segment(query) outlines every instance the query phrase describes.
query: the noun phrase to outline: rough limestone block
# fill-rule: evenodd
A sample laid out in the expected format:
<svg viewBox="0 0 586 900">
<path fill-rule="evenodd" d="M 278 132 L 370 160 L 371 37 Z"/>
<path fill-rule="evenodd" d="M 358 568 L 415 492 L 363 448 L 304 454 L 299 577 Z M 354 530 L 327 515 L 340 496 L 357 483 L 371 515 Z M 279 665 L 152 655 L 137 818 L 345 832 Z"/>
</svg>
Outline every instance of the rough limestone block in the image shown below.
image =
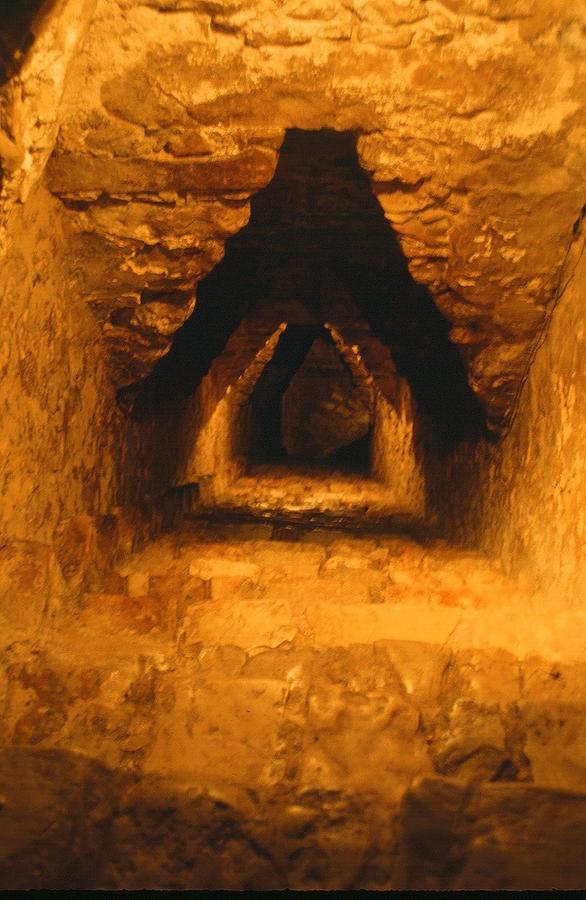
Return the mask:
<svg viewBox="0 0 586 900">
<path fill-rule="evenodd" d="M 246 579 L 257 580 L 259 575 L 260 570 L 257 564 L 244 560 L 232 559 L 221 557 L 211 557 L 191 561 L 189 568 L 189 574 L 207 580 L 219 577 L 234 577 Z"/>
<path fill-rule="evenodd" d="M 432 608 L 406 604 L 399 606 L 375 603 L 367 605 L 349 604 L 337 606 L 325 603 L 306 607 L 307 622 L 317 645 L 346 647 L 355 643 L 370 643 L 381 640 L 412 640 L 430 643 L 443 643 L 449 638 L 459 619 L 459 610 L 451 608 Z"/>
<path fill-rule="evenodd" d="M 353 558 L 358 555 L 361 558 L 368 560 L 373 567 L 378 568 L 383 566 L 389 554 L 389 550 L 383 540 L 353 536 L 351 541 L 347 539 L 341 540 L 336 534 L 336 539 L 330 546 L 330 554 L 334 556 L 337 555 L 343 557 L 347 556 Z"/>
<path fill-rule="evenodd" d="M 293 577 L 313 578 L 317 577 L 320 566 L 325 558 L 325 550 L 318 546 L 284 541 L 276 542 L 257 542 L 251 549 L 251 555 L 263 571 L 262 576 L 264 581 L 269 581 L 274 578 Z"/>
<path fill-rule="evenodd" d="M 403 809 L 403 844 L 401 864 L 401 887 L 417 890 L 581 890 L 586 882 L 586 864 L 583 850 L 586 839 L 586 794 L 519 783 L 471 783 L 446 779 L 426 777 L 416 782 L 406 794 Z"/>
<path fill-rule="evenodd" d="M 218 890 L 235 891 L 251 889 L 267 890 L 286 887 L 281 875 L 277 873 L 266 850 L 252 839 L 251 826 L 255 809 L 244 789 L 239 789 L 227 780 L 216 779 L 211 783 L 206 778 L 185 775 L 176 779 L 152 776 L 130 786 L 122 796 L 119 813 L 114 821 L 112 849 L 101 887 L 134 890 Z"/>
<path fill-rule="evenodd" d="M 322 567 L 322 574 L 336 572 L 340 570 L 361 571 L 372 569 L 382 569 L 386 554 L 383 550 L 381 556 L 377 558 L 371 555 L 361 555 L 359 552 L 343 554 L 337 553 L 331 556 Z"/>
<path fill-rule="evenodd" d="M 138 597 L 146 595 L 148 593 L 150 580 L 150 576 L 148 572 L 133 572 L 128 575 L 126 580 L 127 586 L 127 592 L 130 597 Z"/>
<path fill-rule="evenodd" d="M 207 600 L 210 596 L 210 583 L 198 577 L 176 573 L 169 573 L 169 575 L 158 575 L 150 577 L 148 594 L 156 599 L 165 613 L 167 626 L 174 633 L 183 621 L 187 610 L 193 605 Z"/>
<path fill-rule="evenodd" d="M 380 640 L 375 643 L 376 649 L 387 657 L 407 695 L 413 698 L 413 702 L 422 708 L 436 709 L 438 703 L 443 681 L 444 672 L 450 660 L 450 653 L 439 644 L 419 642 L 411 640 Z"/>
<path fill-rule="evenodd" d="M 160 602 L 152 597 L 144 596 L 133 596 L 106 594 L 85 594 L 84 599 L 84 607 L 80 616 L 80 623 L 88 627 L 95 627 L 116 633 L 120 628 L 139 634 L 145 634 L 161 626 L 163 618 Z"/>
<path fill-rule="evenodd" d="M 358 658 L 353 667 L 354 678 L 348 683 L 333 684 L 326 678 L 314 681 L 309 695 L 305 744 L 301 764 L 301 785 L 308 790 L 335 790 L 361 793 L 376 791 L 386 798 L 387 804 L 397 804 L 416 773 L 432 769 L 423 734 L 419 729 L 419 711 L 394 688 L 387 685 L 381 689 L 355 684 L 366 672 L 356 672 L 359 665 L 365 666 L 364 660 Z M 372 657 L 370 663 L 371 674 L 381 662 Z M 372 780 L 372 771 L 377 771 L 376 786 Z M 404 747 L 409 745 L 409 754 L 405 754 Z"/>
<path fill-rule="evenodd" d="M 113 159 L 72 154 L 68 154 L 52 157 L 47 168 L 47 176 L 52 192 L 73 192 L 102 191 L 106 193 L 141 193 L 151 191 L 232 191 L 254 190 L 265 186 L 273 174 L 276 158 L 274 151 L 259 147 L 252 147 L 231 158 L 182 162 L 144 158 L 126 159 Z"/>
<path fill-rule="evenodd" d="M 256 587 L 255 583 L 252 579 L 239 575 L 213 576 L 209 582 L 209 587 L 212 600 L 232 599 L 236 602 L 254 598 L 256 594 Z"/>
<path fill-rule="evenodd" d="M 51 590 L 57 588 L 56 574 L 53 570 L 54 564 L 49 546 L 43 544 L 25 541 L 9 541 L 0 548 L 0 627 L 8 627 L 12 630 L 29 632 L 39 627 L 43 618 Z"/>
<path fill-rule="evenodd" d="M 221 673 L 217 660 L 203 673 L 195 668 L 184 672 L 175 684 L 180 704 L 180 716 L 175 712 L 161 718 L 155 744 L 147 762 L 149 771 L 163 771 L 184 777 L 204 776 L 213 780 L 230 782 L 245 787 L 258 788 L 264 778 L 263 774 L 271 765 L 287 692 L 287 682 L 272 676 L 246 677 Z"/>
<path fill-rule="evenodd" d="M 298 610 L 310 605 L 322 602 L 333 603 L 364 603 L 377 602 L 369 584 L 359 580 L 355 580 L 350 584 L 329 578 L 315 577 L 295 577 L 291 576 L 268 583 L 265 588 L 265 596 L 276 599 L 284 600 L 290 603 Z"/>
<path fill-rule="evenodd" d="M 339 583 L 347 583 L 349 594 L 352 594 L 356 585 L 359 590 L 366 586 L 373 596 L 378 596 L 382 599 L 388 580 L 386 574 L 376 566 L 370 566 L 368 560 L 359 556 L 340 556 L 336 555 L 328 559 L 319 570 L 324 581 L 335 580 Z"/>
<path fill-rule="evenodd" d="M 586 789 L 586 722 L 585 675 L 586 665 L 582 663 L 567 664 L 550 662 L 536 657 L 525 661 L 522 667 L 523 685 L 519 707 L 526 731 L 525 749 L 536 781 L 555 787 L 569 787 L 580 790 Z"/>
<path fill-rule="evenodd" d="M 243 602 L 234 602 L 233 598 L 230 597 L 207 604 L 200 610 L 189 611 L 186 617 L 184 629 L 187 646 L 196 642 L 229 644 L 246 649 L 266 648 L 277 647 L 284 643 L 293 641 L 298 634 L 299 626 L 288 603 L 280 600 L 259 600 Z"/>
<path fill-rule="evenodd" d="M 64 577 L 69 587 L 74 590 L 91 589 L 97 582 L 99 571 L 99 559 L 96 523 L 94 517 L 83 515 L 77 515 L 62 521 L 56 529 L 54 540 L 54 546 L 57 559 Z"/>
<path fill-rule="evenodd" d="M 116 780 L 100 763 L 68 750 L 11 747 L 0 751 L 0 890 L 94 888 L 116 802 Z"/>
</svg>

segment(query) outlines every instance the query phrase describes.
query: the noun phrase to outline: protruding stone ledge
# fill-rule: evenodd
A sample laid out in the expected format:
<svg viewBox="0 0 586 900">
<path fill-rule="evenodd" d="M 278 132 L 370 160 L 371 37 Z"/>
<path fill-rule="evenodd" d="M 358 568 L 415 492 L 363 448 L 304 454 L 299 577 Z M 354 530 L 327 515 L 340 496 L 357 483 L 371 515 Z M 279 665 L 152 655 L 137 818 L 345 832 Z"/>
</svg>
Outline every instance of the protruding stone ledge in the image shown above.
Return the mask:
<svg viewBox="0 0 586 900">
<path fill-rule="evenodd" d="M 47 183 L 51 191 L 57 194 L 64 193 L 71 195 L 78 192 L 101 191 L 108 194 L 172 191 L 194 191 L 215 192 L 257 190 L 266 185 L 273 175 L 276 163 L 276 152 L 263 147 L 251 147 L 232 157 L 177 162 L 173 159 L 152 158 L 116 159 L 71 153 L 54 156 L 49 160 L 46 171 Z"/>
</svg>

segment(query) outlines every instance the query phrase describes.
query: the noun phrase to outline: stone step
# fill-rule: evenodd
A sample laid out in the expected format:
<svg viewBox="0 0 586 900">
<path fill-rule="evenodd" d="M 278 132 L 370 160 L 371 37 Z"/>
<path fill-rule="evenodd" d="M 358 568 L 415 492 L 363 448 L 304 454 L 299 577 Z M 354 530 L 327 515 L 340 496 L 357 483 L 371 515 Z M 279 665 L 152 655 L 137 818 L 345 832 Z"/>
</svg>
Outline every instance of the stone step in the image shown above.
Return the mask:
<svg viewBox="0 0 586 900">
<path fill-rule="evenodd" d="M 260 599 L 285 601 L 298 606 L 310 604 L 315 605 L 323 603 L 336 604 L 380 602 L 382 597 L 381 576 L 376 573 L 372 573 L 373 577 L 357 578 L 346 580 L 322 577 L 292 577 L 260 583 Z"/>
<path fill-rule="evenodd" d="M 231 597 L 194 606 L 187 611 L 182 633 L 187 646 L 200 642 L 232 645 L 246 649 L 277 647 L 285 643 L 313 647 L 345 647 L 358 643 L 373 643 L 380 640 L 406 640 L 445 643 L 460 621 L 461 610 L 451 607 L 430 607 L 412 604 L 393 605 L 380 603 L 329 602 L 315 596 L 283 598 L 275 591 L 275 595 L 235 604 Z"/>
<path fill-rule="evenodd" d="M 381 640 L 401 640 L 445 645 L 451 648 L 488 648 L 505 650 L 520 659 L 536 653 L 551 658 L 585 659 L 586 611 L 570 610 L 561 614 L 538 617 L 530 606 L 456 607 L 437 595 L 407 599 L 389 598 L 380 602 L 367 584 L 305 579 L 275 582 L 269 588 L 226 578 L 219 586 L 193 579 L 197 583 L 191 593 L 157 596 L 130 597 L 124 594 L 87 594 L 75 616 L 76 640 L 87 640 L 92 649 L 102 646 L 107 654 L 148 653 L 159 644 L 163 653 L 173 652 L 177 640 L 188 649 L 205 643 L 238 647 L 248 651 L 276 647 L 347 647 L 359 643 L 375 643 Z M 63 614 L 63 627 L 73 626 L 71 615 Z M 122 642 L 113 646 L 112 639 L 118 636 Z"/>
<path fill-rule="evenodd" d="M 242 890 L 328 889 L 423 890 L 582 890 L 585 876 L 586 793 L 539 784 L 452 779 L 426 773 L 412 778 L 422 760 L 413 751 L 413 720 L 399 708 L 389 714 L 395 734 L 378 730 L 380 716 L 370 708 L 355 708 L 353 720 L 340 730 L 355 737 L 351 747 L 331 733 L 337 710 L 310 703 L 307 742 L 299 744 L 291 717 L 274 744 L 245 723 L 249 699 L 244 693 L 234 700 L 245 726 L 233 735 L 218 715 L 224 705 L 221 687 L 216 688 L 218 720 L 197 721 L 187 742 L 173 749 L 200 761 L 201 771 L 169 766 L 157 771 L 120 769 L 88 754 L 60 748 L 14 746 L 0 751 L 0 789 L 4 803 L 0 827 L 0 890 L 63 888 L 75 889 Z M 266 689 L 264 707 L 257 703 L 259 713 L 283 704 Z M 291 762 L 298 753 L 304 763 L 292 774 Z M 203 769 L 204 760 L 214 766 L 214 773 Z"/>
<path fill-rule="evenodd" d="M 131 558 L 118 568 L 117 576 L 126 580 L 127 592 L 132 596 L 145 596 L 154 593 L 163 599 L 166 577 L 171 595 L 184 592 L 182 581 L 192 589 L 197 580 L 208 585 L 208 595 L 217 598 L 233 594 L 235 601 L 264 595 L 277 581 L 284 596 L 291 596 L 294 583 L 301 590 L 309 589 L 315 596 L 330 595 L 334 581 L 346 586 L 348 595 L 383 602 L 411 602 L 468 607 L 515 605 L 518 594 L 516 587 L 492 564 L 478 555 L 443 546 L 426 547 L 401 538 L 378 537 L 342 540 L 337 536 L 329 542 L 245 540 L 228 545 L 216 540 L 204 541 L 194 536 L 184 536 L 179 547 L 163 540 L 147 552 Z M 304 584 L 298 579 L 315 579 L 315 584 Z M 344 588 L 335 588 L 336 596 L 343 597 Z"/>
</svg>

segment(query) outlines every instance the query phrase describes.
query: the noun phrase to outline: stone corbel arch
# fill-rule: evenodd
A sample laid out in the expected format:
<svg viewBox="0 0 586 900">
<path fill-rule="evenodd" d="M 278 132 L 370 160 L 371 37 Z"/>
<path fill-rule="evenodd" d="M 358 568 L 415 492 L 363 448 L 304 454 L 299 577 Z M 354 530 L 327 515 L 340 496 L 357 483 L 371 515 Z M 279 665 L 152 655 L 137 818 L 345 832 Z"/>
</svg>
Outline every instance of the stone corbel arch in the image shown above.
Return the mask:
<svg viewBox="0 0 586 900">
<path fill-rule="evenodd" d="M 415 406 L 410 388 L 405 379 L 399 377 L 387 349 L 367 330 L 367 342 L 362 329 L 362 341 L 351 327 L 336 326 L 326 321 L 325 326 L 330 333 L 340 355 L 353 371 L 373 385 L 375 402 L 374 428 L 371 461 L 371 475 L 383 484 L 397 503 L 422 516 L 425 510 L 424 479 L 419 460 L 416 413 Z M 376 365 L 373 356 L 382 352 L 386 365 Z"/>
<path fill-rule="evenodd" d="M 261 306 L 238 327 L 190 400 L 180 426 L 179 451 L 173 486 L 198 483 L 204 503 L 212 505 L 222 500 L 229 488 L 244 472 L 246 438 L 241 414 L 264 368 L 273 357 L 280 338 L 288 325 L 311 322 L 324 325 L 343 359 L 358 382 L 372 389 L 374 396 L 374 427 L 371 466 L 371 478 L 381 483 L 389 505 L 402 512 L 423 516 L 425 507 L 424 479 L 418 455 L 415 407 L 408 384 L 398 375 L 388 351 L 373 335 L 367 325 L 355 317 L 349 309 L 346 322 L 319 322 L 299 301 L 277 305 Z"/>
<path fill-rule="evenodd" d="M 327 128 L 356 133 L 358 158 L 403 249 L 414 279 L 427 286 L 451 326 L 450 338 L 460 349 L 472 388 L 483 403 L 490 427 L 500 430 L 509 417 L 534 344 L 553 308 L 573 225 L 583 203 L 583 55 L 575 44 L 581 23 L 574 4 L 528 3 L 520 15 L 517 2 L 428 4 L 421 0 L 393 3 L 206 3 L 195 0 L 152 0 L 96 4 L 96 0 L 46 0 L 34 43 L 15 79 L 0 137 L 0 162 L 5 174 L 4 206 L 27 193 L 46 171 L 45 185 L 64 203 L 71 228 L 72 290 L 98 310 L 117 388 L 143 380 L 171 345 L 168 310 L 152 308 L 153 294 L 183 291 L 187 312 L 191 288 L 221 259 L 224 239 L 244 226 L 250 196 L 270 181 L 285 130 Z M 181 324 L 180 304 L 173 304 L 175 328 Z"/>
</svg>

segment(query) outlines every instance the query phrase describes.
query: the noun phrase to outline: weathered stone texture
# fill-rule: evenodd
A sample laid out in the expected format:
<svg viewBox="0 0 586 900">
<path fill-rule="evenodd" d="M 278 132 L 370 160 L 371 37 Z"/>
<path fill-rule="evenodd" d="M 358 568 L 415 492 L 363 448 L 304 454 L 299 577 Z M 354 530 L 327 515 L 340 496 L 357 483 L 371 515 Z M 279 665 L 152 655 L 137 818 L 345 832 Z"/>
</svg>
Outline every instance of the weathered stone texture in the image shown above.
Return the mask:
<svg viewBox="0 0 586 900">
<path fill-rule="evenodd" d="M 510 571 L 524 574 L 528 581 L 538 585 L 548 595 L 549 603 L 541 615 L 546 618 L 564 616 L 563 608 L 573 607 L 582 608 L 586 589 L 584 552 L 586 545 L 586 522 L 583 499 L 586 491 L 586 463 L 583 449 L 586 440 L 584 399 L 586 387 L 585 321 L 583 300 L 586 283 L 586 265 L 583 248 L 583 236 L 579 229 L 564 268 L 562 291 L 548 329 L 537 352 L 519 400 L 518 413 L 510 432 L 498 446 L 462 446 L 450 462 L 447 480 L 445 469 L 430 481 L 431 491 L 437 491 L 438 506 L 457 535 L 471 542 L 478 541 L 501 558 Z M 447 483 L 451 485 L 449 499 L 443 492 Z M 546 633 L 547 623 L 540 620 L 538 626 Z M 576 635 L 576 643 L 583 642 L 583 635 Z M 454 503 L 454 487 L 459 502 Z"/>
<path fill-rule="evenodd" d="M 356 383 L 350 370 L 345 366 L 334 345 L 321 340 L 313 343 L 302 365 L 294 376 L 282 400 L 282 430 L 284 447 L 290 456 L 322 458 L 368 434 L 373 422 L 373 391 L 366 386 Z"/>
<path fill-rule="evenodd" d="M 405 799 L 404 820 L 404 845 L 400 866 L 402 872 L 398 880 L 403 889 L 418 890 L 503 891 L 558 890 L 581 891 L 584 881 L 583 862 L 580 851 L 586 832 L 586 807 L 583 793 L 549 789 L 532 785 L 483 784 L 467 785 L 446 779 L 423 778 L 409 791 Z"/>
<path fill-rule="evenodd" d="M 115 406 L 114 395 L 100 354 L 96 349 L 95 326 L 86 309 L 72 301 L 64 271 L 62 214 L 52 198 L 40 191 L 30 197 L 25 206 L 14 211 L 9 244 L 5 245 L 0 283 L 5 330 L 0 346 L 0 407 L 2 411 L 0 478 L 2 498 L 0 527 L 8 537 L 48 542 L 59 519 L 83 510 L 90 512 L 107 509 L 116 501 L 120 456 L 115 437 L 116 431 L 130 433 Z"/>
<path fill-rule="evenodd" d="M 306 791 L 270 804 L 271 828 L 262 821 L 264 797 L 251 795 L 227 783 L 210 783 L 196 777 L 176 779 L 117 773 L 95 760 L 71 751 L 16 747 L 3 750 L 0 756 L 0 782 L 3 791 L 2 836 L 3 871 L 0 883 L 3 889 L 139 889 L 149 888 L 186 890 L 359 889 L 366 884 L 376 891 L 394 887 L 422 890 L 467 890 L 582 889 L 581 839 L 584 831 L 584 793 L 508 783 L 468 785 L 461 781 L 426 776 L 409 791 L 398 817 L 377 817 L 369 793 L 346 796 L 336 791 Z"/>
<path fill-rule="evenodd" d="M 0 90 L 0 235 L 5 236 L 5 216 L 15 200 L 24 201 L 41 177 L 48 158 L 51 154 L 61 122 L 60 109 L 70 64 L 86 31 L 96 7 L 96 0 L 65 0 L 39 8 L 39 3 L 25 5 L 21 10 L 5 9 L 2 14 L 7 20 L 7 36 L 12 31 L 18 42 L 24 42 L 20 54 L 15 54 L 10 65 L 12 80 Z M 25 47 L 30 33 L 33 39 L 31 48 Z M 31 31 L 26 30 L 25 25 L 30 25 Z"/>
<path fill-rule="evenodd" d="M 111 820 L 115 808 L 118 777 L 103 765 L 74 751 L 43 749 L 18 748 L 3 748 L 0 752 L 1 831 L 2 839 L 0 886 L 2 890 L 60 889 L 78 887 L 92 888 L 96 884 L 90 873 L 99 871 Z"/>
<path fill-rule="evenodd" d="M 545 1 L 523 6 L 356 2 L 344 8 L 328 3 L 181 3 L 117 4 L 100 0 L 81 54 L 70 64 L 59 138 L 47 171 L 49 186 L 64 199 L 86 203 L 89 213 L 74 221 L 82 236 L 78 252 L 88 256 L 94 227 L 98 235 L 115 231 L 125 204 L 136 225 L 125 246 L 110 237 L 100 252 L 117 260 L 109 266 L 118 272 L 104 308 L 121 307 L 120 294 L 141 294 L 154 271 L 140 258 L 146 247 L 164 249 L 174 234 L 175 211 L 187 194 L 229 191 L 247 196 L 270 180 L 284 128 L 335 128 L 359 132 L 358 154 L 416 279 L 429 287 L 452 327 L 451 338 L 461 349 L 471 384 L 484 403 L 490 426 L 498 430 L 509 418 L 537 334 L 551 311 L 563 259 L 580 206 L 584 157 L 582 11 L 573 5 L 553 8 Z M 120 384 L 141 380 L 170 344 L 138 321 L 110 335 Z M 166 273 L 159 249 L 160 291 L 172 291 L 203 276 L 219 257 L 199 268 L 171 253 L 175 271 Z M 155 243 L 151 222 L 162 200 L 170 217 Z M 227 230 L 210 229 L 206 240 L 216 243 L 243 226 L 236 218 Z M 79 285 L 80 293 L 93 303 L 95 288 Z M 147 201 L 141 210 L 133 203 L 141 193 Z M 207 199 L 195 197 L 193 203 L 205 211 Z"/>
<path fill-rule="evenodd" d="M 38 630 L 49 607 L 51 597 L 59 593 L 62 584 L 58 568 L 50 547 L 42 543 L 4 538 L 0 552 L 0 628 L 3 632 L 10 630 L 16 636 L 30 635 Z"/>
<path fill-rule="evenodd" d="M 110 576 L 104 568 L 102 588 L 88 593 L 81 579 L 67 603 L 56 608 L 33 637 L 4 643 L 1 723 L 8 745 L 0 754 L 2 888 L 179 889 L 330 889 L 579 887 L 583 863 L 569 834 L 582 834 L 584 811 L 584 651 L 574 662 L 519 657 L 520 645 L 506 650 L 507 631 L 494 629 L 486 647 L 486 609 L 513 619 L 519 632 L 527 602 L 521 591 L 478 554 L 455 551 L 445 544 L 378 535 L 355 537 L 336 531 L 298 533 L 296 541 L 271 540 L 271 525 L 194 526 L 160 538 L 121 560 L 124 515 L 115 529 L 94 521 L 96 532 L 109 537 Z M 455 622 L 476 617 L 484 637 L 475 649 Z M 92 524 L 84 519 L 63 526 L 88 536 Z M 117 594 L 103 587 L 114 571 L 121 582 Z M 540 641 L 528 624 L 526 638 L 538 654 Z M 81 569 L 92 573 L 95 565 L 86 552 Z M 486 595 L 487 571 L 492 571 L 493 589 Z M 61 559 L 65 575 L 72 576 L 70 561 Z"/>
<path fill-rule="evenodd" d="M 284 513 L 287 509 L 360 515 L 424 515 L 424 484 L 418 453 L 414 402 L 407 381 L 399 376 L 388 350 L 374 335 L 351 304 L 340 303 L 315 311 L 298 302 L 258 303 L 234 331 L 221 354 L 215 358 L 193 395 L 186 400 L 178 426 L 174 420 L 161 445 L 167 480 L 174 485 L 198 485 L 202 502 L 209 507 L 220 505 Z M 336 448 L 368 432 L 371 418 L 373 422 L 372 452 L 367 452 L 368 472 L 361 476 L 332 471 L 329 476 L 306 483 L 300 470 L 292 472 L 271 462 L 250 473 L 247 468 L 255 459 L 254 441 L 262 441 L 250 420 L 272 415 L 270 387 L 265 405 L 251 411 L 253 392 L 274 356 L 288 325 L 324 328 L 331 337 L 330 350 L 343 368 L 335 392 L 326 387 L 323 401 L 333 407 L 329 433 L 323 427 L 326 420 L 322 414 L 319 430 L 314 424 L 314 446 Z M 288 391 L 282 398 L 284 444 L 290 450 L 294 428 L 287 421 Z M 306 411 L 304 406 L 294 413 L 296 426 L 301 434 Z M 349 417 L 348 396 L 358 404 Z"/>
<path fill-rule="evenodd" d="M 579 3 L 544 0 L 351 0 L 225 0 L 62 0 L 46 10 L 20 68 L 0 92 L 2 293 L 0 481 L 0 725 L 6 745 L 0 754 L 0 888 L 137 889 L 539 889 L 584 888 L 585 597 L 584 259 L 578 223 L 584 168 L 584 12 Z M 424 463 L 428 501 L 454 535 L 498 554 L 503 565 L 440 541 L 269 524 L 196 527 L 145 542 L 182 511 L 180 495 L 145 513 L 115 505 L 191 478 L 168 479 L 168 459 L 183 464 L 180 434 L 153 453 L 151 425 L 123 417 L 113 389 L 145 379 L 194 310 L 197 283 L 223 259 L 225 241 L 248 224 L 250 198 L 272 179 L 285 130 L 325 128 L 358 134 L 357 155 L 416 280 L 431 289 L 494 431 L 512 425 L 501 444 L 463 444 L 446 459 L 429 440 Z M 273 293 L 272 319 L 240 332 L 192 400 L 184 425 L 189 442 L 220 408 L 220 427 L 201 456 L 208 463 L 220 449 L 226 485 L 239 472 L 224 402 L 247 399 L 285 324 L 291 269 L 279 270 L 267 241 L 264 273 Z M 285 511 L 298 520 L 318 508 L 364 523 L 392 500 L 388 486 L 333 477 L 314 482 L 273 469 L 240 478 L 228 500 L 259 515 Z M 409 389 L 366 328 L 330 317 L 333 340 L 397 411 L 395 435 L 421 500 L 424 486 Z M 317 215 L 307 245 L 315 258 L 349 181 L 330 173 L 313 196 L 306 176 L 275 240 Z M 369 252 L 359 216 L 341 217 L 349 264 Z M 205 501 L 205 481 L 184 493 Z"/>
<path fill-rule="evenodd" d="M 235 191 L 239 193 L 249 192 L 264 186 L 274 172 L 275 152 L 261 148 L 252 148 L 232 157 L 194 162 L 182 163 L 143 159 L 130 160 L 126 159 L 118 160 L 96 157 L 90 158 L 68 154 L 55 157 L 50 161 L 47 170 L 47 182 L 50 190 L 58 194 L 87 194 L 93 192 L 100 194 L 121 194 L 183 192 L 188 185 L 192 191 L 211 192 Z"/>
</svg>

